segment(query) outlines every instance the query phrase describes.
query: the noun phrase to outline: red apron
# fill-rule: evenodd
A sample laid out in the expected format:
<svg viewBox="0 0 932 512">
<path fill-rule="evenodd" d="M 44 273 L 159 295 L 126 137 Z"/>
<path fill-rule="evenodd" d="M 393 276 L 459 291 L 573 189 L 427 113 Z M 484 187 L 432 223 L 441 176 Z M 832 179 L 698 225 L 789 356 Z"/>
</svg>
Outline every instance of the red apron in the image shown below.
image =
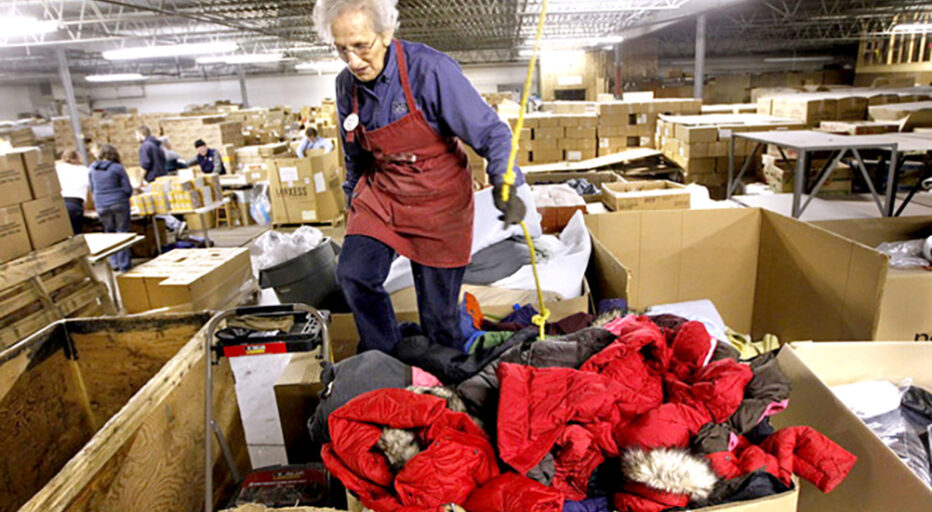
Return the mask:
<svg viewBox="0 0 932 512">
<path fill-rule="evenodd" d="M 347 222 L 347 235 L 363 235 L 378 239 L 412 261 L 429 267 L 452 268 L 466 266 L 470 260 L 474 204 L 471 173 L 466 155 L 456 138 L 442 136 L 431 127 L 415 103 L 410 86 L 405 56 L 401 43 L 394 39 L 400 77 L 408 107 L 408 114 L 387 126 L 368 132 L 361 122 L 354 131 L 347 133 L 347 139 L 351 144 L 357 136 L 362 147 L 374 155 L 374 167 L 361 176 L 354 190 Z M 353 87 L 353 112 L 358 116 L 358 91 Z"/>
</svg>

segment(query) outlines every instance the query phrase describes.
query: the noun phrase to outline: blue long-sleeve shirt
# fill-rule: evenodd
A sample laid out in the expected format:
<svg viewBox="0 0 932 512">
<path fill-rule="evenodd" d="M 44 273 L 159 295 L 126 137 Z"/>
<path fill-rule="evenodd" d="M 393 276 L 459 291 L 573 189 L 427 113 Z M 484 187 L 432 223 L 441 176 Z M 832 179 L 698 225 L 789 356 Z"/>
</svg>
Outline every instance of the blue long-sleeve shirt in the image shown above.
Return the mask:
<svg viewBox="0 0 932 512">
<path fill-rule="evenodd" d="M 488 160 L 487 170 L 491 183 L 500 184 L 506 171 L 511 147 L 511 129 L 484 100 L 464 75 L 458 63 L 448 56 L 423 44 L 402 41 L 414 100 L 433 129 L 444 136 L 455 136 L 470 146 L 481 156 Z M 360 122 L 370 131 L 386 126 L 409 114 L 400 78 L 395 47 L 393 43 L 387 50 L 385 67 L 379 77 L 371 82 L 360 82 L 346 68 L 337 76 L 336 87 L 340 131 L 346 160 L 347 178 L 344 189 L 349 198 L 360 176 L 372 166 L 372 155 L 361 148 L 358 139 L 354 144 L 347 143 L 342 121 L 352 112 L 353 85 L 358 85 Z M 515 166 L 517 185 L 524 182 L 519 168 Z"/>
<path fill-rule="evenodd" d="M 297 158 L 305 158 L 307 150 L 316 149 L 323 149 L 329 152 L 334 149 L 331 141 L 322 137 L 318 137 L 312 140 L 307 137 L 304 137 L 300 145 L 296 151 Z"/>
<path fill-rule="evenodd" d="M 145 182 L 152 182 L 157 178 L 161 176 L 167 175 L 165 160 L 165 155 L 161 147 L 161 143 L 156 137 L 149 135 L 142 143 L 139 150 L 139 156 L 140 166 L 146 171 L 145 178 Z"/>
<path fill-rule="evenodd" d="M 128 204 L 133 191 L 129 178 L 125 169 L 121 164 L 107 160 L 97 160 L 90 166 L 89 177 L 89 182 L 95 206 L 99 208 L 111 206 L 124 203 Z"/>
</svg>

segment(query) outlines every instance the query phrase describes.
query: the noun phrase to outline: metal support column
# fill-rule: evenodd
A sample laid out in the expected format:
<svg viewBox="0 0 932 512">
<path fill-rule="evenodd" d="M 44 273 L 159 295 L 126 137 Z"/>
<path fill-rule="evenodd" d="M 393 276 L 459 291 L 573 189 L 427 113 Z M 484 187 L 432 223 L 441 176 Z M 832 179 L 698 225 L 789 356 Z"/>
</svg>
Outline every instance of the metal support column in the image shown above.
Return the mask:
<svg viewBox="0 0 932 512">
<path fill-rule="evenodd" d="M 249 108 L 249 104 L 247 91 L 245 70 L 243 65 L 241 63 L 238 67 L 239 82 L 241 93 L 241 100 L 244 108 Z"/>
<path fill-rule="evenodd" d="M 699 99 L 703 98 L 704 75 L 705 71 L 706 41 L 706 14 L 701 14 L 697 17 L 696 32 L 695 55 L 694 84 L 694 98 Z"/>
<path fill-rule="evenodd" d="M 622 44 L 624 43 L 619 42 L 614 47 L 614 64 L 615 86 L 613 91 L 615 98 L 621 100 L 623 93 L 623 53 Z"/>
<path fill-rule="evenodd" d="M 84 165 L 88 165 L 89 161 L 82 133 L 79 115 L 77 109 L 73 84 L 64 48 L 57 48 L 56 55 L 58 61 L 59 73 L 65 93 L 68 110 L 76 143 L 76 148 L 81 158 Z"/>
</svg>

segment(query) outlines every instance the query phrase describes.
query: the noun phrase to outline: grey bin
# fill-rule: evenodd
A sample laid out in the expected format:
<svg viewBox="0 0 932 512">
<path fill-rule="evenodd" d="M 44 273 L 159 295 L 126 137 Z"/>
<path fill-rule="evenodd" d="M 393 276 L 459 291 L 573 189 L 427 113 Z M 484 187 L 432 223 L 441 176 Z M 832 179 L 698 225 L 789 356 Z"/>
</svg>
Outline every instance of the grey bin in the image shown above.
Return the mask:
<svg viewBox="0 0 932 512">
<path fill-rule="evenodd" d="M 336 277 L 337 257 L 341 248 L 331 239 L 326 237 L 319 246 L 302 255 L 259 272 L 259 284 L 263 289 L 272 288 L 281 303 L 302 303 L 320 309 L 326 309 L 332 311 L 340 311 L 346 308 L 342 293 Z"/>
</svg>

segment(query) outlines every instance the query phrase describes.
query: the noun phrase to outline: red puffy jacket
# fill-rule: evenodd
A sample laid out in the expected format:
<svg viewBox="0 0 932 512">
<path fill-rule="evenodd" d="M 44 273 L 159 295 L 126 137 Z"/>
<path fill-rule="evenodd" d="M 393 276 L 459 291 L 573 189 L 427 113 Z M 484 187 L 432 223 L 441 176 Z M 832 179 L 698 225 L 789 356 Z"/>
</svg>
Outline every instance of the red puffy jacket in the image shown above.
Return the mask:
<svg viewBox="0 0 932 512">
<path fill-rule="evenodd" d="M 412 512 L 433 511 L 447 503 L 463 504 L 473 491 L 499 474 L 495 454 L 484 432 L 466 414 L 449 411 L 444 400 L 434 396 L 417 394 L 401 389 L 382 389 L 360 395 L 332 413 L 328 419 L 332 442 L 322 447 L 323 460 L 328 470 L 350 490 L 357 494 L 364 505 L 378 512 Z M 423 450 L 407 462 L 397 475 L 393 474 L 385 457 L 376 446 L 384 426 L 416 431 Z"/>
<path fill-rule="evenodd" d="M 499 454 L 502 460 L 522 474 L 535 467 L 551 451 L 555 452 L 555 475 L 551 486 L 564 492 L 567 498 L 575 501 L 585 498 L 590 474 L 607 456 L 618 455 L 611 433 L 612 426 L 620 416 L 616 403 L 628 392 L 615 381 L 600 375 L 566 368 L 537 368 L 502 362 L 497 371 L 500 382 L 500 394 L 497 426 Z"/>
<path fill-rule="evenodd" d="M 778 478 L 786 485 L 790 485 L 792 475 L 796 474 L 812 483 L 823 492 L 829 492 L 844 480 L 858 458 L 819 432 L 807 426 L 796 426 L 782 429 L 770 436 L 759 446 L 751 445 L 744 437 L 739 437 L 739 444 L 730 452 L 721 452 L 710 454 L 708 458 L 715 472 L 723 478 L 727 479 L 739 477 L 757 470 L 762 469 Z"/>
</svg>

